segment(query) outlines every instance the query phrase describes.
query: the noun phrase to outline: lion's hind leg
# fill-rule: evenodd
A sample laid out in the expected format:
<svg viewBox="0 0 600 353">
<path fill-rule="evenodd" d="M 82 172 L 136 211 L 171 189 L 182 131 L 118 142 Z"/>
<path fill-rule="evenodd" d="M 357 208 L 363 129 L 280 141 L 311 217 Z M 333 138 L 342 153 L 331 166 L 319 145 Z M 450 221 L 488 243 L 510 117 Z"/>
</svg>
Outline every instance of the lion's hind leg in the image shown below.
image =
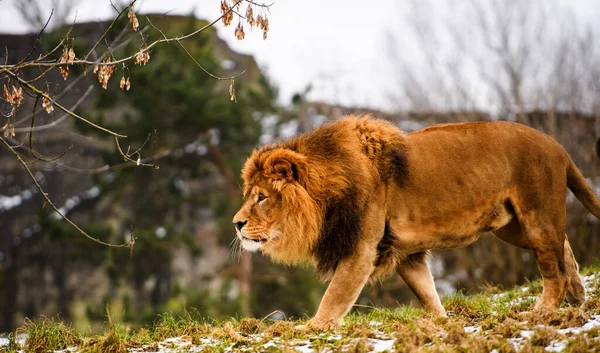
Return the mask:
<svg viewBox="0 0 600 353">
<path fill-rule="evenodd" d="M 410 255 L 403 262 L 399 264 L 397 271 L 398 273 L 420 301 L 424 309 L 436 315 L 445 316 L 446 312 L 442 305 L 435 287 L 433 277 L 426 261 L 426 252 L 422 252 Z"/>
<path fill-rule="evenodd" d="M 579 273 L 579 268 L 569 243 L 567 236 L 565 235 L 564 247 L 565 263 L 567 280 L 566 297 L 567 302 L 572 305 L 579 306 L 585 302 L 585 288 L 581 277 Z"/>
<path fill-rule="evenodd" d="M 528 203 L 514 203 L 515 209 L 524 237 L 533 253 L 543 280 L 543 290 L 533 310 L 550 309 L 557 309 L 566 295 L 567 281 L 567 271 L 565 257 L 565 224 L 566 212 L 564 202 L 554 195 L 546 195 L 546 202 L 537 202 L 529 194 Z M 535 209 L 530 209 L 531 204 L 536 205 Z"/>
<path fill-rule="evenodd" d="M 579 272 L 579 268 L 574 256 L 566 235 L 565 234 L 564 247 L 564 258 L 566 281 L 566 299 L 569 304 L 579 306 L 585 301 L 585 288 Z M 523 233 L 521 226 L 516 216 L 511 222 L 504 227 L 493 232 L 495 236 L 512 245 L 527 250 L 531 250 L 529 242 Z"/>
</svg>

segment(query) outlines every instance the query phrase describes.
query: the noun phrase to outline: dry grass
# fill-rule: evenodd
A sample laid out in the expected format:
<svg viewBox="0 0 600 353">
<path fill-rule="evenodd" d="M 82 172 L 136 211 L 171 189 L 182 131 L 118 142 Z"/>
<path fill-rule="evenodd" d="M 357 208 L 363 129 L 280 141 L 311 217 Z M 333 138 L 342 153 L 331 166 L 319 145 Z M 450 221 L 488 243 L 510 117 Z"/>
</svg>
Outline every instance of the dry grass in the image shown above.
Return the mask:
<svg viewBox="0 0 600 353">
<path fill-rule="evenodd" d="M 0 347 L 1 353 L 23 350 L 27 352 L 46 352 L 75 347 L 81 352 L 163 352 L 167 349 L 174 351 L 186 350 L 192 347 L 208 352 L 240 351 L 283 352 L 297 352 L 297 348 L 311 348 L 314 352 L 329 351 L 368 352 L 383 344 L 389 350 L 399 352 L 489 352 L 495 349 L 498 353 L 513 352 L 542 352 L 548 346 L 557 346 L 569 351 L 600 351 L 600 329 L 590 327 L 585 331 L 578 330 L 592 318 L 600 320 L 596 315 L 600 315 L 600 266 L 583 270 L 585 274 L 595 274 L 594 280 L 588 281 L 588 300 L 582 308 L 564 307 L 554 312 L 530 312 L 541 287 L 538 282 L 506 291 L 489 290 L 484 294 L 469 296 L 458 294 L 444 298 L 443 302 L 449 313 L 449 318 L 433 318 L 422 310 L 403 306 L 393 309 L 374 309 L 364 315 L 356 312 L 349 314 L 344 325 L 331 332 L 313 332 L 297 329 L 296 326 L 307 321 L 276 321 L 247 318 L 220 322 L 208 321 L 197 314 L 178 317 L 168 314 L 160 315 L 152 326 L 135 330 L 119 324 L 110 324 L 102 334 L 84 337 L 59 320 L 43 319 L 28 322 L 14 334 L 27 334 L 29 338 L 24 346 L 20 346 L 13 335 L 9 345 Z"/>
</svg>

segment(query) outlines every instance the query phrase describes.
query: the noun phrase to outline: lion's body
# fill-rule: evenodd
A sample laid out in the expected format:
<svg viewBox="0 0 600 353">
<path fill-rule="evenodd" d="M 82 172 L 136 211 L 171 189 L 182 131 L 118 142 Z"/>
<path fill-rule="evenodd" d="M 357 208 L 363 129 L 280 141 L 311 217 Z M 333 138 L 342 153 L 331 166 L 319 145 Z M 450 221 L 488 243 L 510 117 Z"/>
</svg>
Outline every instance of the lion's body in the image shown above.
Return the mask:
<svg viewBox="0 0 600 353">
<path fill-rule="evenodd" d="M 284 142 L 263 147 L 252 154 L 243 170 L 246 202 L 233 221 L 240 226 L 238 232 L 247 250 L 259 249 L 278 261 L 287 263 L 312 262 L 321 276 L 333 278 L 316 316 L 311 322 L 315 327 L 339 323 L 368 279 L 381 277 L 397 271 L 429 310 L 439 314 L 444 314 L 424 257 L 427 250 L 465 246 L 477 240 L 482 232 L 491 231 L 506 242 L 533 251 L 544 280 L 544 291 L 536 307 L 556 307 L 565 296 L 573 303 L 582 303 L 585 294 L 570 247 L 564 233 L 566 191 L 568 186 L 591 212 L 600 218 L 600 203 L 563 148 L 551 138 L 533 129 L 515 123 L 491 122 L 439 125 L 409 134 L 382 120 L 348 117 Z M 252 199 L 260 195 L 267 195 L 266 202 Z"/>
</svg>

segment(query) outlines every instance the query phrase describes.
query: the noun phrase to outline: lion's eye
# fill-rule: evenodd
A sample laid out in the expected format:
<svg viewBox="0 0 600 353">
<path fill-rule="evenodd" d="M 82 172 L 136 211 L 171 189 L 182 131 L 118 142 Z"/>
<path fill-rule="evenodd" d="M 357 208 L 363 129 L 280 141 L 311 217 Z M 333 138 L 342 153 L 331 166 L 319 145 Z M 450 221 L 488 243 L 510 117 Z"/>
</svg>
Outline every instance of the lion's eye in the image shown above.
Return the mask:
<svg viewBox="0 0 600 353">
<path fill-rule="evenodd" d="M 258 199 L 257 197 L 258 203 L 259 203 L 265 199 L 267 198 L 262 194 L 258 194 Z"/>
</svg>

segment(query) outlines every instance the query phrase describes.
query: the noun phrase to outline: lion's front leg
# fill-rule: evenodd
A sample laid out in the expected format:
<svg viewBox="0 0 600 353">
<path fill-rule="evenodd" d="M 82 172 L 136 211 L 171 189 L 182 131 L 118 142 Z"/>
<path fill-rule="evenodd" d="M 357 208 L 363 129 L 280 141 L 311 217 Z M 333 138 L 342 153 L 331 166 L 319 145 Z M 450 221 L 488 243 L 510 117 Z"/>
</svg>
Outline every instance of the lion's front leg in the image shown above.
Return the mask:
<svg viewBox="0 0 600 353">
<path fill-rule="evenodd" d="M 376 250 L 374 246 L 368 246 L 365 244 L 361 244 L 354 255 L 341 261 L 337 266 L 330 284 L 327 289 L 322 299 L 315 317 L 310 320 L 308 324 L 310 327 L 318 329 L 328 329 L 341 324 L 344 316 L 350 310 L 373 271 L 376 257 Z"/>
</svg>

